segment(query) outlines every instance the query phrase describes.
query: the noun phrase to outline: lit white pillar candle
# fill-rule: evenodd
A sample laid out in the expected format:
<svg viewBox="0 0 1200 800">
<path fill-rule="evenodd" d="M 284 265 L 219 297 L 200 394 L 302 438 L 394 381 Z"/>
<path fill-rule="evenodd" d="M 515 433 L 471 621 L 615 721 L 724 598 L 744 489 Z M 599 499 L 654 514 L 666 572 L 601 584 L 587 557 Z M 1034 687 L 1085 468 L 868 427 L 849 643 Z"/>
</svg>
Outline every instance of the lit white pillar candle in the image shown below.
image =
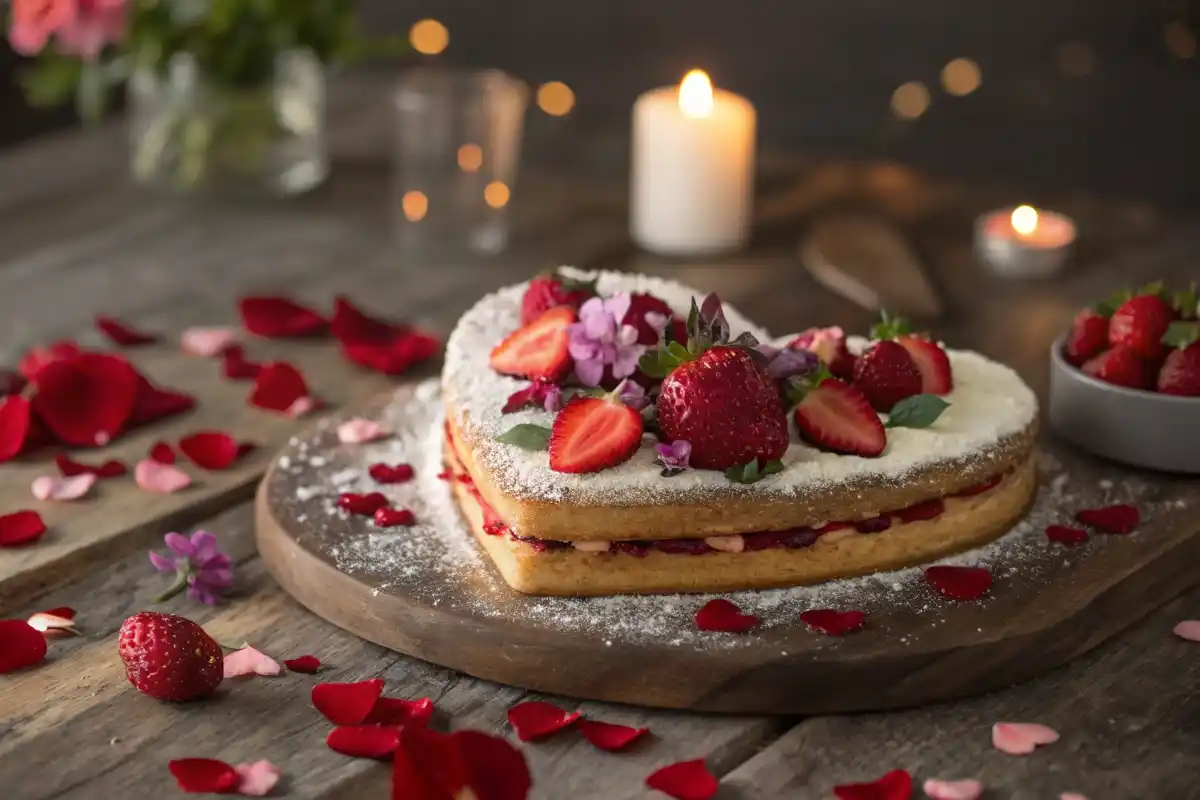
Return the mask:
<svg viewBox="0 0 1200 800">
<path fill-rule="evenodd" d="M 636 243 L 646 250 L 667 255 L 703 254 L 735 250 L 745 242 L 750 230 L 754 173 L 756 112 L 747 99 L 725 90 L 714 90 L 706 73 L 693 69 L 678 87 L 657 88 L 641 95 L 633 108 L 631 205 L 631 233 Z"/>
</svg>

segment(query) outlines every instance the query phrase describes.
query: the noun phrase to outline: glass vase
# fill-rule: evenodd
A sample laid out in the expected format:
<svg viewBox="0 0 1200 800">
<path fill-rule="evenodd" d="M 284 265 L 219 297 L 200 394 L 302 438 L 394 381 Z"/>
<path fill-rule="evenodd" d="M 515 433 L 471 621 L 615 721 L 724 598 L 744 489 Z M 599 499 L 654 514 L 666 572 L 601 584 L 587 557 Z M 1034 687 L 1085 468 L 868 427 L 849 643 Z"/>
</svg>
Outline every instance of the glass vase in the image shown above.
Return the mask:
<svg viewBox="0 0 1200 800">
<path fill-rule="evenodd" d="M 276 58 L 273 73 L 258 86 L 230 86 L 212 79 L 189 53 L 174 54 L 163 71 L 137 70 L 129 81 L 130 168 L 136 183 L 183 193 L 212 193 L 224 195 L 281 196 L 300 194 L 320 184 L 329 172 L 325 127 L 325 72 L 323 64 L 308 51 L 285 51 Z"/>
</svg>

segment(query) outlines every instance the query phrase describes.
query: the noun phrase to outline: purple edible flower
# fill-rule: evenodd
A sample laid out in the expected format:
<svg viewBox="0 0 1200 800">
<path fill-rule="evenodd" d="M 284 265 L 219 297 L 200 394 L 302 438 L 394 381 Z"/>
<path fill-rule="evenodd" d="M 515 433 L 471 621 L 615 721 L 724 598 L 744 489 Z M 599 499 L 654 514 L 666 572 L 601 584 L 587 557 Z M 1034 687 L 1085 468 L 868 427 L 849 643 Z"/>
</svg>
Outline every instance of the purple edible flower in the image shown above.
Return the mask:
<svg viewBox="0 0 1200 800">
<path fill-rule="evenodd" d="M 662 475 L 668 476 L 677 474 L 688 468 L 692 447 L 689 441 L 683 440 L 677 440 L 670 444 L 660 443 L 655 445 L 657 460 L 664 468 Z"/>
<path fill-rule="evenodd" d="M 575 360 L 575 373 L 582 384 L 597 387 L 603 379 L 606 366 L 611 366 L 613 378 L 620 379 L 633 374 L 646 348 L 637 343 L 638 331 L 635 326 L 621 323 L 630 307 L 629 293 L 617 293 L 606 299 L 596 297 L 585 302 L 579 310 L 579 322 L 568 326 L 570 356 Z"/>
<path fill-rule="evenodd" d="M 808 350 L 787 348 L 777 349 L 767 345 L 761 345 L 756 349 L 769 359 L 766 365 L 766 370 L 769 376 L 777 380 L 781 380 L 792 377 L 802 377 L 808 375 L 819 367 L 821 362 L 818 355 Z"/>
<path fill-rule="evenodd" d="M 541 406 L 545 411 L 556 412 L 562 408 L 562 392 L 559 386 L 545 381 L 535 381 L 525 388 L 510 395 L 502 408 L 502 413 L 511 413 L 528 406 Z"/>
<path fill-rule="evenodd" d="M 206 531 L 198 530 L 189 537 L 173 532 L 165 535 L 164 541 L 169 551 L 166 555 L 151 551 L 148 555 L 153 566 L 161 572 L 176 573 L 176 581 L 155 601 L 162 602 L 178 594 L 186 588 L 190 599 L 209 605 L 216 605 L 220 597 L 232 584 L 232 562 L 228 556 L 218 550 L 216 536 Z"/>
<path fill-rule="evenodd" d="M 616 387 L 615 391 L 622 403 L 636 411 L 641 411 L 649 405 L 651 401 L 644 387 L 632 379 L 625 379 Z"/>
</svg>

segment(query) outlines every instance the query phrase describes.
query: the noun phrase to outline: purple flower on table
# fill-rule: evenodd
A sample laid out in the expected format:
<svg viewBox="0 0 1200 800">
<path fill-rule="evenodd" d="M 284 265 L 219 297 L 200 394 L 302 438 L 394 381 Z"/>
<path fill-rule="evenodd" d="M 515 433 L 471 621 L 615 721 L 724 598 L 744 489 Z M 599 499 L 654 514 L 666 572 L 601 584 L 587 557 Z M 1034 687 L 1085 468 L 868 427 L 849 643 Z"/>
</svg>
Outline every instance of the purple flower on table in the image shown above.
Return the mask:
<svg viewBox="0 0 1200 800">
<path fill-rule="evenodd" d="M 550 412 L 561 410 L 563 403 L 561 387 L 546 381 L 535 381 L 525 388 L 510 395 L 502 408 L 502 413 L 511 413 L 529 406 L 539 406 Z"/>
<path fill-rule="evenodd" d="M 614 390 L 623 404 L 639 412 L 646 408 L 652 402 L 644 387 L 632 379 L 624 379 Z"/>
<path fill-rule="evenodd" d="M 174 583 L 156 599 L 160 603 L 186 590 L 190 599 L 209 605 L 215 605 L 232 584 L 232 563 L 228 555 L 219 550 L 216 536 L 200 529 L 189 537 L 173 532 L 165 535 L 164 540 L 169 552 L 165 554 L 152 551 L 148 555 L 153 566 L 160 571 L 177 575 Z"/>
<path fill-rule="evenodd" d="M 622 323 L 631 303 L 629 293 L 617 293 L 607 299 L 596 297 L 585 302 L 579 309 L 579 322 L 568 325 L 569 351 L 575 363 L 575 375 L 585 386 L 598 386 L 604 378 L 605 368 L 610 366 L 614 379 L 621 379 L 633 374 L 646 347 L 637 343 L 638 331 L 635 326 Z"/>
<path fill-rule="evenodd" d="M 669 444 L 665 443 L 659 443 L 655 445 L 656 459 L 664 468 L 661 474 L 666 477 L 678 474 L 688 468 L 692 447 L 689 441 L 683 440 L 677 440 Z"/>
</svg>

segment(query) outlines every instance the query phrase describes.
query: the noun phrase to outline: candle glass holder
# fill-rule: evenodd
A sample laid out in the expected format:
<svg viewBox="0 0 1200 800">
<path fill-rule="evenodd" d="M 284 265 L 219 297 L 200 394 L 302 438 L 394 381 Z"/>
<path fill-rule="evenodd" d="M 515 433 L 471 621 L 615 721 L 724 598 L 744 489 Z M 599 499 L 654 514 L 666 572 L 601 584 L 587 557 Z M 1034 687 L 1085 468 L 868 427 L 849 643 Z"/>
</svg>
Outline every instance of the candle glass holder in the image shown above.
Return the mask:
<svg viewBox="0 0 1200 800">
<path fill-rule="evenodd" d="M 509 242 L 509 210 L 515 189 L 529 91 L 526 84 L 498 70 L 460 71 L 420 67 L 403 74 L 394 95 L 394 137 L 391 209 L 398 242 L 405 249 L 455 249 L 461 246 L 473 251 L 489 254 L 501 252 Z"/>
<path fill-rule="evenodd" d="M 1069 217 L 1057 212 L 1041 210 L 1034 215 L 1034 229 L 1021 233 L 1013 227 L 1013 209 L 1001 209 L 980 216 L 975 222 L 974 241 L 976 257 L 995 274 L 1011 278 L 1045 278 L 1055 275 L 1064 267 L 1072 252 L 1077 236 L 1077 227 Z"/>
</svg>

